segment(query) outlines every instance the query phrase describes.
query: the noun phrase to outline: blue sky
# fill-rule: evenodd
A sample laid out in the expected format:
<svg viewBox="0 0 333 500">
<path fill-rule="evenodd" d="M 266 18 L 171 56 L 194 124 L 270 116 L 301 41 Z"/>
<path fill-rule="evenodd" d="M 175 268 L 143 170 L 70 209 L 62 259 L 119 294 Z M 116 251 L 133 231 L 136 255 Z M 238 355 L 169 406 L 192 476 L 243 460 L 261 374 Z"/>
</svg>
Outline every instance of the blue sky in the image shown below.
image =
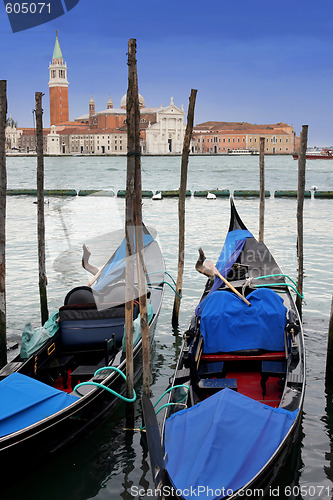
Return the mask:
<svg viewBox="0 0 333 500">
<path fill-rule="evenodd" d="M 333 122 L 332 118 L 333 98 L 333 0 L 279 0 L 212 0 L 208 1 L 186 0 L 127 0 L 122 2 L 111 0 L 80 0 L 77 6 L 61 17 L 43 25 L 13 34 L 3 4 L 0 4 L 1 78 L 8 80 L 8 110 L 20 126 L 31 126 L 35 91 L 44 91 L 44 125 L 49 126 L 48 65 L 52 57 L 56 29 L 58 29 L 60 45 L 68 67 L 70 119 L 88 112 L 88 101 L 93 94 L 97 110 L 105 109 L 109 94 L 117 108 L 127 88 L 127 44 L 130 37 L 137 38 L 139 89 L 149 107 L 169 104 L 172 95 L 176 105 L 187 107 L 191 88 L 198 89 L 195 117 L 195 123 L 211 120 L 226 121 L 247 121 L 253 123 L 274 123 L 282 121 L 293 125 L 299 135 L 302 124 L 309 124 L 309 145 L 333 145 Z"/>
</svg>

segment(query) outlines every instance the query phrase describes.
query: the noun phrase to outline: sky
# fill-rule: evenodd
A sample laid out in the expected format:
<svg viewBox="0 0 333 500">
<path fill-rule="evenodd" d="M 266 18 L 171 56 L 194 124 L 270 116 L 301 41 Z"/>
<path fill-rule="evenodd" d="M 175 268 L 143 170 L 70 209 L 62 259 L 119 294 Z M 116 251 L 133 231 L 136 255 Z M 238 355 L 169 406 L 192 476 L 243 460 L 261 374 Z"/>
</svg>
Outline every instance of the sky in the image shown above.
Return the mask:
<svg viewBox="0 0 333 500">
<path fill-rule="evenodd" d="M 298 136 L 304 123 L 309 125 L 308 146 L 333 146 L 333 0 L 202 0 L 80 0 L 76 6 L 58 18 L 36 27 L 13 33 L 5 9 L 4 2 L 0 3 L 0 79 L 7 79 L 8 113 L 22 127 L 33 127 L 33 111 L 36 91 L 43 91 L 44 127 L 49 126 L 48 66 L 52 58 L 56 30 L 58 30 L 61 49 L 68 67 L 70 120 L 88 112 L 88 103 L 93 94 L 97 111 L 105 109 L 110 95 L 115 107 L 119 107 L 121 98 L 127 91 L 127 47 L 129 38 L 136 38 L 138 67 L 139 90 L 148 107 L 167 106 L 173 96 L 175 105 L 187 109 L 189 96 L 192 88 L 198 89 L 195 112 L 195 125 L 207 121 L 234 121 L 256 123 L 270 123 L 285 122 L 294 126 Z"/>
</svg>

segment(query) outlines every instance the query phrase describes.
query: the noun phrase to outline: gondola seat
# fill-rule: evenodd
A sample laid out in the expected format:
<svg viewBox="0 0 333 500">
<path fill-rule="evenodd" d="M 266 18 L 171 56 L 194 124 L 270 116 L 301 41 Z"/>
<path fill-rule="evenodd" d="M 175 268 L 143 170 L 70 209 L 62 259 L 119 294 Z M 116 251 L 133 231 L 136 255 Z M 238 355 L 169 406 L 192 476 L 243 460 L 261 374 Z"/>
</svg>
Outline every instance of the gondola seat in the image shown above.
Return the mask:
<svg viewBox="0 0 333 500">
<path fill-rule="evenodd" d="M 111 339 L 114 334 L 115 347 L 120 347 L 124 333 L 125 315 L 125 282 L 121 281 L 110 286 L 103 292 L 96 292 L 88 286 L 76 287 L 68 293 L 65 299 L 65 305 L 59 309 L 60 338 L 64 351 L 78 349 L 103 349 L 105 345 L 105 340 Z M 139 311 L 138 305 L 135 302 L 133 310 L 133 319 L 137 318 Z"/>
<path fill-rule="evenodd" d="M 74 305 L 72 306 L 64 306 L 59 310 L 60 322 L 60 337 L 62 345 L 65 350 L 69 348 L 103 348 L 106 339 L 110 339 L 114 333 L 116 347 L 121 345 L 124 332 L 125 316 L 125 306 L 123 305 L 101 310 L 98 310 L 95 305 Z M 138 313 L 136 305 L 134 312 L 135 318 Z"/>
</svg>

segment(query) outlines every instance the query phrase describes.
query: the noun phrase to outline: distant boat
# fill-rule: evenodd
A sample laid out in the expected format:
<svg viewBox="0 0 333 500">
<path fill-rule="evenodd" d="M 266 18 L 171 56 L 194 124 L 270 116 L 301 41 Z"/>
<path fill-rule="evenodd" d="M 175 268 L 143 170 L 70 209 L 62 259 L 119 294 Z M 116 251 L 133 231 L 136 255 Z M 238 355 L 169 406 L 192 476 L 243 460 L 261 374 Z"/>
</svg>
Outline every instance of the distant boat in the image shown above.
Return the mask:
<svg viewBox="0 0 333 500">
<path fill-rule="evenodd" d="M 308 150 L 306 153 L 306 159 L 333 159 L 333 151 L 329 149 L 323 149 L 321 150 Z M 293 153 L 293 159 L 298 159 L 299 154 L 297 153 Z"/>
<path fill-rule="evenodd" d="M 234 150 L 229 150 L 227 154 L 230 155 L 242 155 L 240 156 L 247 155 L 259 155 L 259 151 L 255 150 L 243 149 L 236 149 Z"/>
</svg>

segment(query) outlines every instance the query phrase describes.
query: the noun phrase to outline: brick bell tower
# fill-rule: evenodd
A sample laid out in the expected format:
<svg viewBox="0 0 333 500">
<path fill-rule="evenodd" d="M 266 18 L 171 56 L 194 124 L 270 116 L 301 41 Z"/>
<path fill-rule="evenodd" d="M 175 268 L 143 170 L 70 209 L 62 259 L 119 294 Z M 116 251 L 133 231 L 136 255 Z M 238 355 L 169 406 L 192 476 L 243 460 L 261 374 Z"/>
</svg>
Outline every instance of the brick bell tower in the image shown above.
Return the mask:
<svg viewBox="0 0 333 500">
<path fill-rule="evenodd" d="M 60 47 L 58 37 L 58 31 L 56 31 L 56 39 L 53 54 L 52 61 L 49 66 L 49 80 L 50 110 L 50 125 L 55 125 L 59 123 L 69 121 L 68 89 L 69 83 L 67 79 L 67 66 L 63 59 L 62 53 Z"/>
</svg>

